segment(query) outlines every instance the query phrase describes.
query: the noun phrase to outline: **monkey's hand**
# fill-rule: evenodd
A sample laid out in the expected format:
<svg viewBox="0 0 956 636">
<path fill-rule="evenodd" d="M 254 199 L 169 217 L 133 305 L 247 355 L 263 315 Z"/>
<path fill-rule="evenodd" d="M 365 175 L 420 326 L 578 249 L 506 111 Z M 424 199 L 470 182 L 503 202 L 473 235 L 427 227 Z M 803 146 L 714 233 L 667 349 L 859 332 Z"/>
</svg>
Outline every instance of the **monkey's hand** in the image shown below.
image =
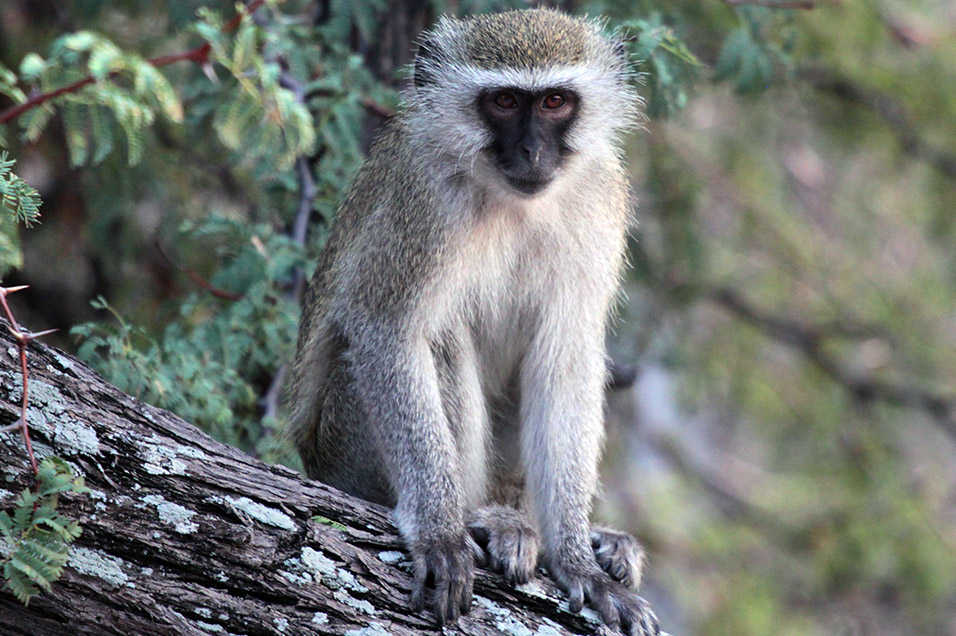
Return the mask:
<svg viewBox="0 0 956 636">
<path fill-rule="evenodd" d="M 643 549 L 634 537 L 626 533 L 599 526 L 592 526 L 590 534 L 591 545 L 598 563 L 612 578 L 630 589 L 635 590 L 639 587 L 642 578 L 645 554 Z"/>
<path fill-rule="evenodd" d="M 600 616 L 605 625 L 613 629 L 621 631 L 625 636 L 659 636 L 660 630 L 657 618 L 644 599 L 638 596 L 619 582 L 611 579 L 595 562 L 580 562 L 562 559 L 550 561 L 547 567 L 550 575 L 555 581 L 569 596 L 569 610 L 577 613 L 582 609 L 585 599 Z"/>
<path fill-rule="evenodd" d="M 480 564 L 500 573 L 512 584 L 522 584 L 528 582 L 532 576 L 537 565 L 539 547 L 540 543 L 536 532 L 525 514 L 510 506 L 492 505 L 480 509 L 468 515 L 466 523 L 472 536 L 484 551 L 479 558 Z"/>
<path fill-rule="evenodd" d="M 411 596 L 411 604 L 414 611 L 421 611 L 427 607 L 431 609 L 439 626 L 454 621 L 461 615 L 468 612 L 471 608 L 475 556 L 482 552 L 463 528 L 461 532 L 417 542 L 410 547 L 414 571 L 414 578 Z"/>
</svg>

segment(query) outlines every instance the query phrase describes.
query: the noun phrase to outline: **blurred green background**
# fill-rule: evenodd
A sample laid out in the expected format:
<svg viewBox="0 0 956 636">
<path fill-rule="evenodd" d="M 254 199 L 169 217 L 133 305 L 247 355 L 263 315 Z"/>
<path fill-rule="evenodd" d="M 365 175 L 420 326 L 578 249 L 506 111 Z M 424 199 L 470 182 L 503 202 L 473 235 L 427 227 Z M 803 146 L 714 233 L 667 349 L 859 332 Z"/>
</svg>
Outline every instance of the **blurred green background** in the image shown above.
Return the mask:
<svg viewBox="0 0 956 636">
<path fill-rule="evenodd" d="M 596 516 L 639 535 L 650 553 L 645 591 L 669 632 L 679 635 L 955 635 L 956 615 L 956 3 L 939 0 L 722 0 L 651 2 L 560 2 L 562 9 L 602 16 L 625 36 L 640 75 L 649 119 L 627 142 L 636 207 L 626 291 L 609 345 L 620 374 L 636 369 L 634 383 L 610 393 L 604 488 Z M 320 251 L 341 198 L 376 128 L 396 108 L 416 36 L 442 12 L 461 15 L 522 5 L 488 0 L 415 2 L 397 0 L 270 2 L 231 31 L 234 3 L 213 0 L 5 1 L 0 5 L 0 140 L 17 174 L 43 199 L 40 220 L 8 203 L 0 213 L 0 274 L 5 285 L 31 285 L 11 299 L 18 321 L 32 329 L 61 328 L 57 345 L 77 352 L 120 388 L 180 414 L 216 436 L 268 460 L 297 464 L 276 433 L 283 425 L 278 403 L 284 363 L 292 356 L 302 280 Z M 98 81 L 14 116 L 11 108 L 89 75 Z M 209 51 L 155 68 L 147 59 L 194 50 L 208 41 Z"/>
</svg>

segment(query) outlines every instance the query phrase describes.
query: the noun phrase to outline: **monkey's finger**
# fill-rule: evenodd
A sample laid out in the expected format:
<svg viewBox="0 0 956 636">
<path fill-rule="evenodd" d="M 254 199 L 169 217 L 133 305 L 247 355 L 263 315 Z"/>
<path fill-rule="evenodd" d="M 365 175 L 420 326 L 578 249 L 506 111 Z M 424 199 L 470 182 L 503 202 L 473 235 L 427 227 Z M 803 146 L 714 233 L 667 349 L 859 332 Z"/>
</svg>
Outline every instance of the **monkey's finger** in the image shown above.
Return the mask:
<svg viewBox="0 0 956 636">
<path fill-rule="evenodd" d="M 481 544 L 472 535 L 467 538 L 467 542 L 473 557 L 474 563 L 480 566 L 487 566 L 488 558 L 485 550 Z M 487 538 L 485 544 L 487 546 Z"/>
<path fill-rule="evenodd" d="M 621 624 L 624 634 L 631 636 L 659 636 L 660 630 L 658 620 L 653 612 L 641 597 L 626 592 L 620 595 L 614 596 L 620 610 Z"/>
<path fill-rule="evenodd" d="M 426 583 L 428 576 L 428 571 L 423 556 L 412 554 L 413 567 L 413 578 L 410 599 L 410 604 L 413 611 L 419 612 L 426 608 Z"/>
<path fill-rule="evenodd" d="M 443 625 L 447 622 L 456 620 L 458 613 L 457 605 L 449 600 L 450 584 L 449 560 L 446 554 L 439 552 L 433 555 L 433 559 L 431 564 L 434 577 L 434 588 L 432 592 L 432 609 L 438 624 Z"/>
<path fill-rule="evenodd" d="M 452 573 L 450 586 L 449 603 L 454 605 L 457 610 L 462 614 L 467 613 L 471 607 L 473 591 L 473 565 L 463 559 L 456 571 Z M 463 557 L 467 558 L 467 554 Z"/>
<path fill-rule="evenodd" d="M 622 615 L 617 606 L 616 600 L 610 591 L 608 587 L 601 582 L 593 582 L 586 590 L 587 599 L 592 608 L 600 615 L 603 623 L 615 629 L 620 627 L 622 620 Z"/>
<path fill-rule="evenodd" d="M 578 613 L 583 609 L 584 603 L 584 587 L 581 580 L 573 580 L 568 586 L 568 591 L 569 611 L 573 613 Z"/>
</svg>

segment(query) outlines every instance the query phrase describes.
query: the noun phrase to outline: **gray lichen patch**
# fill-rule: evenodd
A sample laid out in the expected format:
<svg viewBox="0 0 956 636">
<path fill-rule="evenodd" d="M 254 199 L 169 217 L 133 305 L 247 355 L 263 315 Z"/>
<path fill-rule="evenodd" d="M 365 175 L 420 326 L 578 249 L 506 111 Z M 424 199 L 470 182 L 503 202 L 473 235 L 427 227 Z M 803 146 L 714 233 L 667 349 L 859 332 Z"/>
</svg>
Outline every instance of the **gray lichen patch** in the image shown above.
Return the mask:
<svg viewBox="0 0 956 636">
<path fill-rule="evenodd" d="M 374 617 L 376 613 L 374 606 L 368 600 L 357 599 L 352 596 L 344 589 L 337 589 L 332 593 L 333 598 L 346 605 Z"/>
<path fill-rule="evenodd" d="M 496 621 L 495 624 L 499 631 L 506 634 L 510 634 L 513 636 L 534 636 L 534 632 L 514 616 L 508 616 Z"/>
<path fill-rule="evenodd" d="M 549 598 L 547 591 L 541 583 L 537 579 L 532 579 L 526 583 L 517 585 L 515 589 L 530 596 L 541 598 Z"/>
<path fill-rule="evenodd" d="M 165 440 L 154 433 L 149 439 L 145 439 L 140 442 L 139 454 L 144 462 L 144 468 L 150 475 L 186 475 L 186 463 L 181 459 L 177 450 L 164 445 Z"/>
<path fill-rule="evenodd" d="M 333 590 L 333 597 L 342 603 L 370 615 L 375 615 L 375 608 L 369 601 L 355 598 L 352 593 L 363 594 L 369 592 L 368 588 L 358 581 L 352 573 L 342 568 L 336 566 L 335 562 L 317 550 L 306 546 L 302 548 L 299 557 L 285 560 L 284 564 L 288 570 L 280 570 L 280 574 L 292 583 L 304 585 L 318 582 Z"/>
<path fill-rule="evenodd" d="M 390 632 L 386 628 L 384 623 L 378 622 L 372 622 L 369 626 L 357 629 L 349 630 L 345 632 L 345 636 L 390 636 Z"/>
<path fill-rule="evenodd" d="M 61 415 L 67 411 L 67 401 L 62 395 L 59 389 L 53 385 L 38 379 L 31 377 L 29 383 L 29 395 L 31 404 L 43 407 L 46 412 L 54 416 Z M 22 389 L 22 381 L 19 388 Z"/>
<path fill-rule="evenodd" d="M 385 551 L 378 553 L 378 558 L 383 562 L 390 565 L 395 565 L 404 559 L 404 555 L 402 552 L 394 551 Z"/>
<path fill-rule="evenodd" d="M 293 519 L 281 511 L 271 508 L 245 497 L 224 497 L 215 496 L 210 498 L 212 502 L 222 505 L 227 503 L 235 509 L 262 523 L 290 531 L 295 530 L 296 525 Z"/>
<path fill-rule="evenodd" d="M 300 556 L 303 565 L 309 570 L 320 575 L 332 575 L 335 570 L 335 565 L 333 561 L 320 552 L 310 547 L 306 546 L 301 549 Z"/>
<path fill-rule="evenodd" d="M 175 450 L 177 455 L 183 457 L 189 457 L 194 459 L 203 460 L 207 458 L 207 456 L 204 451 L 198 448 L 180 445 Z"/>
<path fill-rule="evenodd" d="M 206 632 L 214 634 L 226 634 L 225 629 L 221 625 L 203 622 L 204 621 L 194 621 L 194 625 L 198 628 Z"/>
<path fill-rule="evenodd" d="M 311 623 L 319 625 L 329 624 L 329 618 L 327 614 L 319 611 L 315 613 L 311 621 Z"/>
<path fill-rule="evenodd" d="M 560 628 L 558 624 L 545 617 L 542 618 L 542 623 L 535 632 L 535 636 L 561 636 Z"/>
<path fill-rule="evenodd" d="M 74 367 L 74 362 L 68 358 L 53 350 L 51 352 L 53 357 L 55 361 L 62 371 L 71 371 Z M 50 365 L 48 365 L 47 369 L 51 369 Z"/>
<path fill-rule="evenodd" d="M 70 557 L 67 564 L 79 573 L 99 578 L 116 587 L 123 586 L 135 587 L 124 570 L 130 566 L 118 558 L 97 550 L 76 546 L 70 548 Z"/>
<path fill-rule="evenodd" d="M 497 603 L 486 597 L 475 594 L 473 598 L 475 603 L 486 610 L 490 613 L 496 616 L 500 616 L 510 614 L 510 610 L 502 607 Z"/>
<path fill-rule="evenodd" d="M 161 495 L 152 494 L 147 495 L 142 498 L 143 503 L 156 508 L 160 521 L 172 525 L 176 532 L 182 534 L 191 534 L 199 530 L 199 524 L 191 520 L 196 514 L 196 512 L 178 504 L 166 501 Z"/>
<path fill-rule="evenodd" d="M 365 593 L 369 591 L 368 588 L 359 582 L 352 573 L 340 568 L 336 568 L 336 580 L 342 587 L 356 592 Z"/>
<path fill-rule="evenodd" d="M 485 608 L 495 619 L 495 625 L 501 632 L 515 636 L 536 636 L 534 632 L 517 618 L 512 611 L 485 597 L 476 595 L 474 598 L 477 604 Z"/>
<path fill-rule="evenodd" d="M 27 409 L 27 421 L 32 430 L 38 431 L 51 439 L 59 455 L 96 455 L 101 452 L 97 433 L 93 427 L 74 418 L 67 406 L 68 402 L 54 385 L 32 378 L 29 385 L 30 404 Z M 9 378 L 13 384 L 9 392 L 12 398 L 18 399 L 22 392 L 22 380 L 17 373 Z"/>
<path fill-rule="evenodd" d="M 64 417 L 57 420 L 54 429 L 54 443 L 59 453 L 70 455 L 97 455 L 101 452 L 97 432 L 91 427 L 77 420 L 68 417 Z"/>
</svg>

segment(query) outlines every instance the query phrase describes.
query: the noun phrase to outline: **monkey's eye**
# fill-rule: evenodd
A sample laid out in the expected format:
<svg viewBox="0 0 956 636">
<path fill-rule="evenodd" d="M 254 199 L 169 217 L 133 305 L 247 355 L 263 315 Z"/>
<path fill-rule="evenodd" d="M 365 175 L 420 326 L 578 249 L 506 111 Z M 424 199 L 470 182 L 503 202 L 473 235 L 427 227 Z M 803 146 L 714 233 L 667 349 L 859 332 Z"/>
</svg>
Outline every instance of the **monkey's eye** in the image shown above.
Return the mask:
<svg viewBox="0 0 956 636">
<path fill-rule="evenodd" d="M 553 93 L 546 96 L 542 101 L 542 107 L 546 109 L 557 109 L 564 105 L 566 101 L 564 96 L 558 93 Z"/>
<path fill-rule="evenodd" d="M 499 93 L 494 100 L 497 106 L 503 109 L 512 109 L 518 107 L 518 101 L 514 94 L 508 93 Z"/>
</svg>

